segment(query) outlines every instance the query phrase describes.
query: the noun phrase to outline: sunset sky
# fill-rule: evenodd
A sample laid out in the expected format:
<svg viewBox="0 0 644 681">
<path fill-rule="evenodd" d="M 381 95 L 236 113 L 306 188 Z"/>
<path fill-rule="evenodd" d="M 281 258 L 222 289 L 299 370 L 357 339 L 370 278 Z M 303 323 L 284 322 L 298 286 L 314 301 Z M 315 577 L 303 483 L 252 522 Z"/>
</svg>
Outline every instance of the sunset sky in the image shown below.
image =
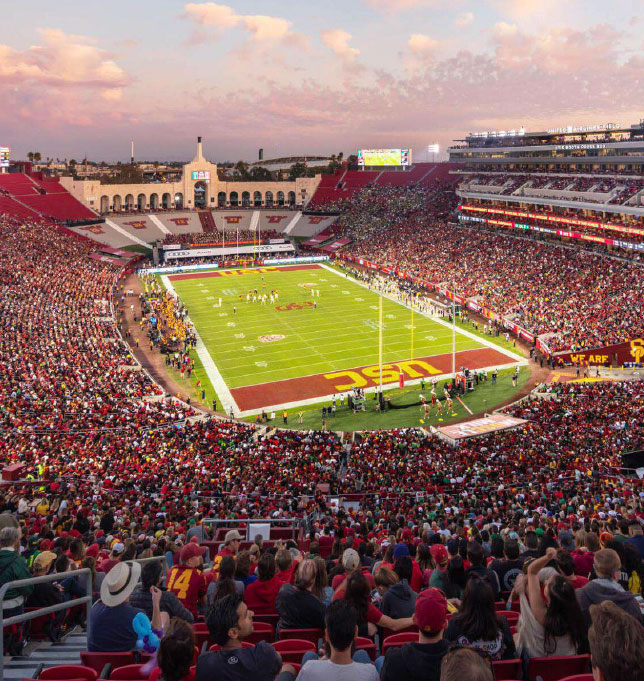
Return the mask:
<svg viewBox="0 0 644 681">
<path fill-rule="evenodd" d="M 295 154 L 354 153 L 358 147 L 413 147 L 416 160 L 423 160 L 426 145 L 438 141 L 442 146 L 470 131 L 518 128 L 541 129 L 552 126 L 614 122 L 630 125 L 644 117 L 644 0 L 297 0 L 231 0 L 230 4 L 165 0 L 29 0 L 22 2 L 3 0 L 0 27 L 0 145 L 10 145 L 13 157 L 24 158 L 29 149 L 53 157 L 127 160 L 130 138 L 135 140 L 137 159 L 181 160 L 193 157 L 196 135 L 203 135 L 206 156 L 212 161 L 254 159 L 260 146 L 266 158 Z"/>
</svg>

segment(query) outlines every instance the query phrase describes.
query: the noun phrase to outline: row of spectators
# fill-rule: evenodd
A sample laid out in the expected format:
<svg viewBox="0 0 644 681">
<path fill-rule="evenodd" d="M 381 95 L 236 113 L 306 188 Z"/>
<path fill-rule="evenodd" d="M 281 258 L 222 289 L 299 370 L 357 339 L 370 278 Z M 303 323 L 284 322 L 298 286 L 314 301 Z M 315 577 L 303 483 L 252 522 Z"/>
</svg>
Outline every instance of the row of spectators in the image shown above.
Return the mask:
<svg viewBox="0 0 644 681">
<path fill-rule="evenodd" d="M 189 244 L 221 244 L 223 239 L 226 244 L 235 244 L 237 240 L 258 243 L 267 243 L 269 239 L 282 238 L 283 234 L 274 230 L 264 230 L 260 232 L 256 230 L 244 229 L 237 230 L 234 225 L 226 225 L 224 230 L 219 230 L 212 232 L 201 232 L 177 234 L 167 234 L 162 243 L 164 245 Z"/>
<path fill-rule="evenodd" d="M 548 174 L 541 174 L 535 178 L 532 174 L 528 175 L 508 174 L 502 173 L 498 175 L 489 174 L 485 175 L 466 175 L 463 182 L 460 186 L 461 190 L 473 192 L 480 191 L 484 193 L 491 187 L 505 186 L 501 194 L 508 195 L 522 187 L 532 190 L 543 189 L 549 192 L 560 190 L 570 192 L 605 194 L 618 189 L 608 201 L 609 204 L 620 204 L 628 202 L 638 194 L 644 187 L 644 182 L 639 178 L 621 179 L 617 178 L 597 178 L 587 177 L 577 178 L 573 175 L 556 176 L 552 177 Z M 567 193 L 556 197 L 567 200 L 595 202 L 603 203 L 607 200 L 601 196 L 571 196 Z M 542 194 L 547 197 L 552 194 Z M 531 190 L 530 195 L 535 194 Z"/>
</svg>

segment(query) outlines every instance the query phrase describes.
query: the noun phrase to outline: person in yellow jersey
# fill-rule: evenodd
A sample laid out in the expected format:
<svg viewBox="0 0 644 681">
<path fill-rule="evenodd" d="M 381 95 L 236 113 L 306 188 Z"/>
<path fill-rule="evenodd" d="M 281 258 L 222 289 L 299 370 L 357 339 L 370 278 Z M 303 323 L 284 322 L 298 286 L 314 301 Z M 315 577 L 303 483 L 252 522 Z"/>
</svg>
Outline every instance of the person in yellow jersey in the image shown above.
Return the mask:
<svg viewBox="0 0 644 681">
<path fill-rule="evenodd" d="M 175 594 L 185 608 L 190 611 L 195 619 L 199 616 L 199 605 L 204 604 L 207 586 L 206 580 L 200 568 L 203 563 L 203 557 L 207 548 L 194 542 L 189 542 L 182 549 L 180 555 L 180 564 L 172 567 L 167 576 L 167 590 Z"/>
</svg>

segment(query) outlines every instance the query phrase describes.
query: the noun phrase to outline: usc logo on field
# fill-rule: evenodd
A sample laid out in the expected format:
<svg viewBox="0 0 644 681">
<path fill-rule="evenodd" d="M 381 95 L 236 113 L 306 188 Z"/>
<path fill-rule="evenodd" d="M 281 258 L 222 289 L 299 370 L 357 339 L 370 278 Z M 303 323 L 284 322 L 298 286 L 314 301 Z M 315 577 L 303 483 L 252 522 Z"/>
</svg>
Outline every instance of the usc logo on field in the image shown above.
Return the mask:
<svg viewBox="0 0 644 681">
<path fill-rule="evenodd" d="M 636 363 L 640 362 L 644 356 L 644 340 L 640 338 L 629 341 L 631 347 L 630 352 Z"/>
</svg>

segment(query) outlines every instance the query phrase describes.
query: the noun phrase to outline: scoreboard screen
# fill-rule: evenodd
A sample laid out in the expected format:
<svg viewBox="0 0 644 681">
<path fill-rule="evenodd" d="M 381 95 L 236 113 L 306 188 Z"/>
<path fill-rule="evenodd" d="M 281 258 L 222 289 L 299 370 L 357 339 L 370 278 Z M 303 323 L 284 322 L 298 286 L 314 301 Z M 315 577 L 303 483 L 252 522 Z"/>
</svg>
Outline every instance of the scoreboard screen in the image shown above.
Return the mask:
<svg viewBox="0 0 644 681">
<path fill-rule="evenodd" d="M 192 180 L 204 180 L 209 181 L 210 179 L 210 172 L 208 171 L 192 171 Z"/>
<path fill-rule="evenodd" d="M 411 166 L 411 149 L 403 149 L 397 148 L 395 149 L 359 149 L 357 154 L 358 160 L 358 165 L 362 167 L 379 166 Z"/>
<path fill-rule="evenodd" d="M 7 147 L 0 147 L 0 168 L 8 168 L 10 163 L 9 161 L 10 157 L 10 149 Z"/>
</svg>

